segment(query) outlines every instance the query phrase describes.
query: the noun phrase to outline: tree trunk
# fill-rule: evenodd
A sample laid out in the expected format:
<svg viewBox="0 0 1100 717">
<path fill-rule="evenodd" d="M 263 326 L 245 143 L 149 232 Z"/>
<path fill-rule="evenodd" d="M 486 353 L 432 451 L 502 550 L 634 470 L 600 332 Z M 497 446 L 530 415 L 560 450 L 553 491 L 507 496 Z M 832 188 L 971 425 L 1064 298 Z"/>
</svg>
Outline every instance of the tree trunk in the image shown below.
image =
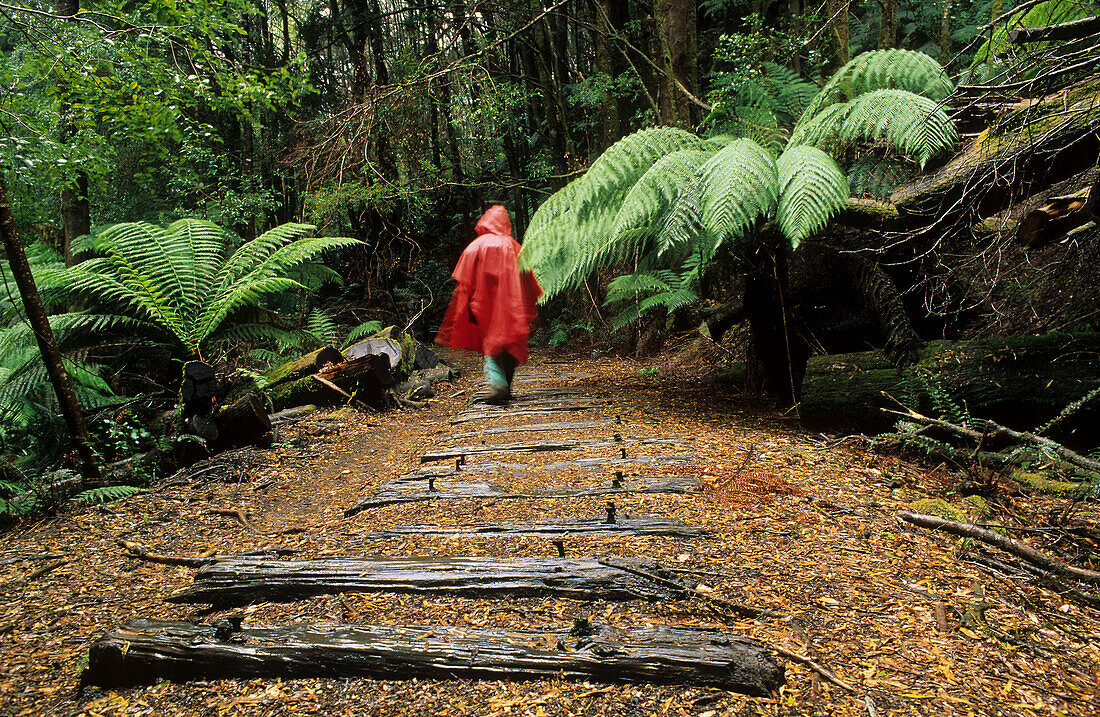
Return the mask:
<svg viewBox="0 0 1100 717">
<path fill-rule="evenodd" d="M 826 0 L 824 8 L 826 19 L 826 27 L 822 42 L 822 49 L 825 59 L 825 65 L 822 71 L 824 77 L 829 77 L 838 69 L 849 61 L 850 57 L 849 40 L 849 27 L 848 12 L 849 0 Z"/>
<path fill-rule="evenodd" d="M 945 0 L 944 6 L 941 18 L 939 38 L 940 62 L 942 66 L 947 67 L 951 59 L 951 22 L 952 0 Z"/>
<path fill-rule="evenodd" d="M 88 198 L 89 182 L 86 172 L 79 170 L 75 170 L 64 177 L 60 197 L 60 211 L 63 230 L 63 252 L 66 266 L 73 266 L 73 260 L 71 247 L 74 240 L 90 233 L 90 203 Z M 63 99 L 58 106 L 59 124 L 59 142 L 63 147 L 71 142 L 76 132 L 72 115 L 72 108 L 69 102 Z M 60 17 L 73 18 L 79 13 L 80 0 L 55 0 L 55 14 Z M 61 97 L 65 97 L 69 88 L 59 87 Z"/>
<path fill-rule="evenodd" d="M 696 94 L 698 72 L 696 38 L 696 9 L 694 0 L 655 0 L 654 11 L 657 29 L 657 41 L 658 57 L 654 58 L 660 70 L 658 98 L 662 124 L 689 129 L 694 125 L 695 107 L 683 90 Z"/>
<path fill-rule="evenodd" d="M 40 297 L 13 217 L 4 179 L 0 175 L 0 226 L 5 254 L 25 308 L 28 321 L 33 330 L 50 380 L 54 388 L 61 412 L 80 457 L 81 471 L 87 485 L 91 486 L 99 480 L 100 474 L 81 409 L 54 338 L 51 327 Z"/>
<path fill-rule="evenodd" d="M 785 240 L 773 230 L 765 229 L 762 233 L 764 239 L 746 259 L 744 297 L 744 308 L 749 321 L 755 356 L 764 374 L 765 389 L 777 397 L 783 406 L 794 406 L 801 397 L 801 385 L 809 353 L 809 346 L 795 331 L 790 318 L 787 252 L 783 245 Z"/>
<path fill-rule="evenodd" d="M 879 0 L 881 7 L 881 15 L 878 40 L 877 49 L 891 49 L 897 46 L 898 7 L 897 0 Z"/>
<path fill-rule="evenodd" d="M 611 0 L 598 0 L 595 5 L 595 18 L 593 36 L 593 41 L 596 53 L 596 65 L 599 71 L 613 81 L 618 75 L 615 64 L 617 53 L 609 36 L 617 30 L 611 26 L 611 6 L 617 4 Z M 590 156 L 594 159 L 621 137 L 620 120 L 616 96 L 611 90 L 602 99 L 600 107 L 600 116 L 599 135 L 591 147 Z"/>
</svg>

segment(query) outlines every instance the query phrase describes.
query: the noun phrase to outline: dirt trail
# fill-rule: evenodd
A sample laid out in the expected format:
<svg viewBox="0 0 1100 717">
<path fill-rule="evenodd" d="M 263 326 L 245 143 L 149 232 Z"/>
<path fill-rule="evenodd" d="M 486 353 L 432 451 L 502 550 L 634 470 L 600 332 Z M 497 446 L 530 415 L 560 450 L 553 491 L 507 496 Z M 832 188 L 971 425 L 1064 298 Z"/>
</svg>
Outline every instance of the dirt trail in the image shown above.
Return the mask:
<svg viewBox="0 0 1100 717">
<path fill-rule="evenodd" d="M 617 359 L 579 359 L 564 363 L 539 354 L 520 373 L 515 404 L 502 411 L 468 406 L 480 384 L 479 365 L 464 358 L 466 373 L 423 410 L 367 415 L 348 410 L 310 417 L 284 428 L 274 449 L 240 454 L 231 472 L 240 482 L 195 480 L 105 506 L 78 508 L 0 536 L 0 714 L 255 714 L 500 715 L 1001 714 L 1093 714 L 1100 699 L 1100 610 L 1081 606 L 1031 581 L 971 564 L 957 539 L 906 526 L 895 512 L 946 487 L 940 474 L 868 452 L 855 443 L 810 436 L 759 404 L 724 394 L 708 381 L 679 378 L 673 369 Z M 558 555 L 551 538 L 539 535 L 484 536 L 424 534 L 379 535 L 379 531 L 416 525 L 527 524 L 603 515 L 609 496 L 448 498 L 394 503 L 344 517 L 345 510 L 410 473 L 434 466 L 442 488 L 460 478 L 524 492 L 598 484 L 622 472 L 698 479 L 704 490 L 692 493 L 631 493 L 612 496 L 618 514 L 664 517 L 711 530 L 711 538 L 576 533 L 563 539 L 570 557 L 646 557 L 703 582 L 701 597 L 654 603 L 531 597 L 480 599 L 404 593 L 343 593 L 284 603 L 260 602 L 238 610 L 252 626 L 321 622 L 546 629 L 567 627 L 580 617 L 623 629 L 650 624 L 721 628 L 815 661 L 853 689 L 849 691 L 785 656 L 787 684 L 777 695 L 761 699 L 705 688 L 560 681 L 498 682 L 451 680 L 231 680 L 75 693 L 89 643 L 131 617 L 216 621 L 224 614 L 164 601 L 193 582 L 194 569 L 150 563 L 125 556 L 115 542 L 121 537 L 158 554 L 193 557 L 279 549 L 300 559 L 333 556 L 428 556 L 545 557 Z M 535 442 L 579 443 L 566 451 L 471 453 L 456 476 L 453 461 L 420 461 L 425 452 L 465 445 L 494 446 Z M 706 596 L 765 609 L 780 617 L 747 618 L 716 607 Z M 1007 492 L 994 497 L 1038 514 L 1047 503 Z M 63 556 L 68 562 L 29 582 L 45 553 Z M 583 423 L 553 430 L 523 428 L 552 422 Z M 493 415 L 462 421 L 469 410 Z"/>
</svg>

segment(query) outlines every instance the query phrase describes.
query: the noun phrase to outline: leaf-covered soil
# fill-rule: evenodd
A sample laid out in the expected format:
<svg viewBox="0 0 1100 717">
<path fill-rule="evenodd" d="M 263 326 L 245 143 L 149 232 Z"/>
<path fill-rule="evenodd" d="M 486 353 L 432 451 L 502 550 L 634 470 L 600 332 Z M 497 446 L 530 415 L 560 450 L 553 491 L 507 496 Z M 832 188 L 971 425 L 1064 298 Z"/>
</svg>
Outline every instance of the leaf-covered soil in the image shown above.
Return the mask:
<svg viewBox="0 0 1100 717">
<path fill-rule="evenodd" d="M 188 470 L 175 484 L 108 505 L 80 507 L 0 535 L 0 715 L 284 715 L 322 712 L 332 715 L 749 715 L 764 714 L 1091 715 L 1100 703 L 1100 611 L 1023 572 L 1012 557 L 898 521 L 896 512 L 927 496 L 958 499 L 959 476 L 872 452 L 861 440 L 809 435 L 762 403 L 730 394 L 709 379 L 684 375 L 682 366 L 604 358 L 561 359 L 540 353 L 518 373 L 517 394 L 558 387 L 603 400 L 579 412 L 505 415 L 453 424 L 480 386 L 479 361 L 463 357 L 464 378 L 436 386 L 438 396 L 422 410 L 366 414 L 344 409 L 284 424 L 276 447 L 224 456 L 220 464 Z M 618 514 L 669 517 L 714 531 L 710 538 L 567 536 L 567 555 L 646 557 L 704 583 L 699 597 L 662 603 L 584 601 L 543 598 L 463 598 L 387 593 L 325 595 L 290 603 L 260 603 L 238 610 L 252 626 L 305 622 L 444 625 L 531 629 L 568 627 L 578 618 L 625 628 L 652 624 L 721 627 L 785 652 L 787 685 L 768 699 L 708 689 L 590 682 L 330 679 L 217 681 L 76 692 L 90 642 L 131 617 L 216 621 L 222 614 L 164 600 L 191 584 L 195 569 L 152 563 L 124 554 L 119 538 L 157 554 L 190 557 L 286 548 L 298 559 L 331 556 L 556 556 L 550 538 L 411 535 L 384 538 L 372 533 L 399 526 L 542 522 L 604 515 L 608 496 L 522 500 L 466 499 L 404 503 L 343 515 L 355 502 L 421 466 L 421 454 L 455 445 L 612 439 L 616 431 L 624 439 L 621 447 L 583 446 L 570 451 L 470 455 L 466 466 L 494 460 L 516 465 L 504 471 L 470 474 L 514 490 L 600 483 L 619 470 L 632 474 L 697 476 L 703 488 L 696 494 L 629 494 L 614 497 Z M 1003 479 L 980 479 L 996 517 L 1007 525 L 1044 525 L 1064 501 L 1027 494 Z M 612 421 L 576 430 L 500 432 L 449 440 L 472 430 L 558 421 Z M 687 456 L 692 463 L 670 466 L 614 464 L 624 447 L 628 456 Z M 763 608 L 781 616 L 744 619 L 706 597 Z M 1077 505 L 1073 518 L 1096 531 L 1096 505 Z M 851 692 L 789 655 L 810 659 L 852 688 Z M 596 466 L 568 462 L 587 458 L 606 459 Z M 645 438 L 678 438 L 668 442 L 642 443 Z"/>
</svg>

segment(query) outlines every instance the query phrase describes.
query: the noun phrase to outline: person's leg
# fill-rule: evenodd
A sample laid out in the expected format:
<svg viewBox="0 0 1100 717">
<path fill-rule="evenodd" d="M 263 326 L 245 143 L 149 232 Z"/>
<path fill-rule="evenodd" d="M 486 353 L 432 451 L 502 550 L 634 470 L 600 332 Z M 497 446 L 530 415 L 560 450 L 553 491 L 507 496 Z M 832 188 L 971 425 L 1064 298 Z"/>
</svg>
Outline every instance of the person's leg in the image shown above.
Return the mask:
<svg viewBox="0 0 1100 717">
<path fill-rule="evenodd" d="M 486 402 L 493 403 L 500 403 L 507 399 L 509 392 L 509 377 L 506 373 L 498 357 L 486 355 L 484 359 L 484 373 L 485 379 L 489 386 L 490 395 Z"/>
<path fill-rule="evenodd" d="M 508 394 L 508 398 L 511 398 L 511 387 L 513 380 L 515 371 L 518 365 L 518 361 L 513 356 L 507 352 L 503 352 L 495 358 L 504 375 L 506 382 Z"/>
</svg>

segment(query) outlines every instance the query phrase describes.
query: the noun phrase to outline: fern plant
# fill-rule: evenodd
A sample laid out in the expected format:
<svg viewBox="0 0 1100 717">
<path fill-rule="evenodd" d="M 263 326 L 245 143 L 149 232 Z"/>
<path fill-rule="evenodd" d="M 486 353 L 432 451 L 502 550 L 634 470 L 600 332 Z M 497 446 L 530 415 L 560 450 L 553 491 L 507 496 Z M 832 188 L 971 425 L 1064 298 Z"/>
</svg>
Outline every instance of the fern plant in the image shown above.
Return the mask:
<svg viewBox="0 0 1100 717">
<path fill-rule="evenodd" d="M 521 268 L 534 270 L 544 291 L 543 301 L 580 285 L 592 269 L 630 262 L 635 268 L 633 278 L 612 286 L 612 298 L 634 296 L 639 307 L 619 315 L 613 326 L 626 325 L 628 318 L 660 306 L 671 308 L 696 300 L 699 276 L 722 248 L 758 277 L 777 276 L 782 253 L 791 250 L 820 229 L 844 207 L 850 195 L 846 174 L 826 150 L 839 151 L 831 136 L 849 143 L 882 141 L 922 165 L 955 142 L 954 127 L 937 104 L 953 87 L 936 62 L 924 54 L 901 51 L 878 51 L 861 55 L 843 67 L 805 108 L 781 154 L 749 138 L 723 134 L 705 140 L 682 130 L 663 128 L 644 129 L 619 141 L 598 158 L 587 173 L 550 197 L 536 212 L 525 235 L 520 258 Z M 753 332 L 757 344 L 765 341 L 759 312 Z M 779 356 L 774 347 L 759 354 Z"/>
<path fill-rule="evenodd" d="M 313 236 L 314 226 L 288 223 L 275 228 L 231 251 L 229 234 L 213 223 L 185 218 L 163 228 L 143 222 L 114 225 L 95 237 L 88 246 L 97 255 L 67 269 L 42 271 L 36 278 L 44 296 L 55 302 L 88 306 L 87 311 L 56 316 L 54 322 L 71 322 L 72 328 L 99 331 L 109 328 L 143 331 L 169 345 L 180 359 L 202 359 L 205 347 L 234 323 L 231 319 L 246 307 L 259 306 L 263 300 L 286 290 L 306 288 L 290 274 L 325 251 L 357 244 L 357 239 Z M 257 325 L 253 330 L 260 333 L 271 330 Z"/>
</svg>

